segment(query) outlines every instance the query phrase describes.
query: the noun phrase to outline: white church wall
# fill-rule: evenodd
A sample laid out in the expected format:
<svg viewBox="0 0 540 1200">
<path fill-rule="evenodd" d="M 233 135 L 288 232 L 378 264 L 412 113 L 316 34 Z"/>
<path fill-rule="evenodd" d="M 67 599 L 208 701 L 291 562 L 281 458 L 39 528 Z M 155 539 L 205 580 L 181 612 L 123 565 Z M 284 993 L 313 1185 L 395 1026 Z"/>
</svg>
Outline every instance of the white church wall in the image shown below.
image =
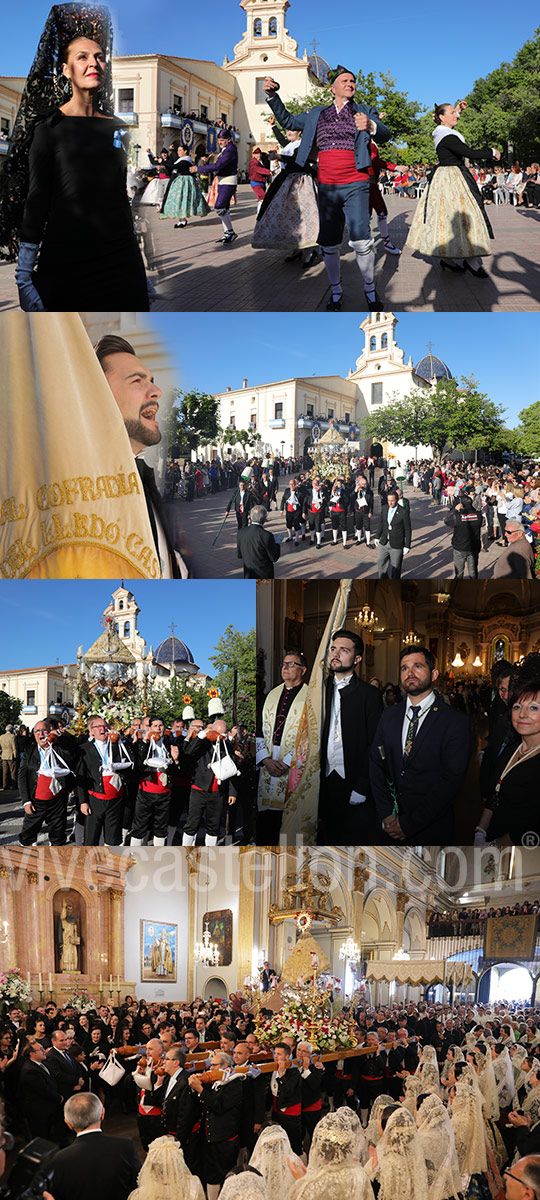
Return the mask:
<svg viewBox="0 0 540 1200">
<path fill-rule="evenodd" d="M 221 979 L 229 992 L 236 990 L 239 983 L 238 978 L 239 913 L 240 857 L 238 853 L 232 854 L 225 848 L 216 855 L 208 855 L 208 870 L 202 868 L 199 880 L 199 884 L 195 902 L 195 941 L 200 941 L 203 933 L 203 918 L 205 913 L 229 909 L 232 913 L 232 959 L 230 965 L 207 969 L 194 963 L 193 986 L 194 995 L 203 995 L 206 981 L 212 976 Z"/>
<path fill-rule="evenodd" d="M 126 981 L 135 981 L 135 992 L 137 999 L 175 1001 L 186 1000 L 188 984 L 187 965 L 188 952 L 187 933 L 189 926 L 187 879 L 187 869 L 184 857 L 175 850 L 162 851 L 157 854 L 150 848 L 130 849 L 126 851 L 137 860 L 128 873 L 124 909 L 124 945 Z M 177 983 L 161 982 L 157 983 L 143 982 L 141 978 L 141 949 L 140 924 L 142 919 L 154 921 L 157 925 L 161 922 L 177 924 L 178 931 Z"/>
</svg>

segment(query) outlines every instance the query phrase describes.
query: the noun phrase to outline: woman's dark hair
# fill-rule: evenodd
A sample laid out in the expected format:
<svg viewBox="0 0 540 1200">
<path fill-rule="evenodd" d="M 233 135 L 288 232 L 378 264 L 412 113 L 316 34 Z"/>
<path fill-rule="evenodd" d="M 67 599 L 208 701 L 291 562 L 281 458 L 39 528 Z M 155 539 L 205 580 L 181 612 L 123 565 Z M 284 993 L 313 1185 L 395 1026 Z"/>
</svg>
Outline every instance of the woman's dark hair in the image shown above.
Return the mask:
<svg viewBox="0 0 540 1200">
<path fill-rule="evenodd" d="M 440 124 L 440 118 L 444 113 L 448 107 L 452 107 L 451 106 L 450 102 L 445 102 L 441 104 L 435 104 L 433 111 L 433 120 L 436 125 Z"/>
<path fill-rule="evenodd" d="M 509 709 L 524 696 L 540 694 L 540 652 L 532 652 L 524 658 L 520 665 L 515 667 L 512 672 L 509 691 Z"/>
<path fill-rule="evenodd" d="M 465 1069 L 469 1065 L 465 1062 L 459 1062 L 454 1064 L 454 1074 L 456 1081 L 459 1079 Z"/>
<path fill-rule="evenodd" d="M 393 1113 L 397 1111 L 400 1106 L 398 1105 L 387 1105 L 382 1111 L 380 1115 L 381 1126 L 384 1131 L 389 1120 Z"/>
<path fill-rule="evenodd" d="M 416 1104 L 417 1112 L 418 1112 L 422 1103 L 429 1097 L 431 1093 L 422 1093 L 417 1097 Z"/>
</svg>

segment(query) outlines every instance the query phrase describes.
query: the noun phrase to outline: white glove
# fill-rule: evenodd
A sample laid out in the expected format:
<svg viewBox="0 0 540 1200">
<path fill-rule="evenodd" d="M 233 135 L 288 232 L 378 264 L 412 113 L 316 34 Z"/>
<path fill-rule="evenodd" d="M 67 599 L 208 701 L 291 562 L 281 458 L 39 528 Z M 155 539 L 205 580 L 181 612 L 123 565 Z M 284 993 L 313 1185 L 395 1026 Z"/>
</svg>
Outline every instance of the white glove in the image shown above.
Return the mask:
<svg viewBox="0 0 540 1200">
<path fill-rule="evenodd" d="M 379 547 L 380 543 L 379 539 L 374 539 L 374 545 L 377 547 Z"/>
<path fill-rule="evenodd" d="M 404 555 L 408 554 L 410 550 L 410 547 L 404 547 L 403 552 Z"/>
</svg>

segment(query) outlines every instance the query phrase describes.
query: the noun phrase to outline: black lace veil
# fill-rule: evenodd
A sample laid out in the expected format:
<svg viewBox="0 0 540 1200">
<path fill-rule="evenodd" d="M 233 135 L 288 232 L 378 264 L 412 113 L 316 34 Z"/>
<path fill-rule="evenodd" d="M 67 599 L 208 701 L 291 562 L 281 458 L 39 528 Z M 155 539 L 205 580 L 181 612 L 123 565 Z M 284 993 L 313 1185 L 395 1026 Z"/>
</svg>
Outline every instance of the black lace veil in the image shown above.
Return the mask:
<svg viewBox="0 0 540 1200">
<path fill-rule="evenodd" d="M 48 17 L 23 91 L 10 142 L 9 152 L 0 180 L 0 258 L 14 259 L 17 253 L 19 236 L 29 181 L 29 150 L 37 123 L 47 118 L 61 105 L 69 100 L 71 93 L 71 83 L 62 73 L 62 62 L 65 51 L 70 42 L 77 37 L 87 37 L 99 43 L 105 56 L 105 72 L 103 82 L 99 90 L 97 108 L 106 115 L 113 115 L 112 60 L 112 29 L 110 15 L 107 9 L 101 6 L 75 3 L 53 5 Z"/>
</svg>

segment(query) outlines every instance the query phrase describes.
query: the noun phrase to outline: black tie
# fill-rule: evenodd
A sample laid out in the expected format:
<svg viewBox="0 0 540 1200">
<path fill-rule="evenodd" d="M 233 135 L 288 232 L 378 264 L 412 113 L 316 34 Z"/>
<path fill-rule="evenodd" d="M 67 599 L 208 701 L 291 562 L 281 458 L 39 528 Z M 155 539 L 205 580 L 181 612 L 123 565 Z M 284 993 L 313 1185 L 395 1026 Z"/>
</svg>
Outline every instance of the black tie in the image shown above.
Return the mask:
<svg viewBox="0 0 540 1200">
<path fill-rule="evenodd" d="M 407 729 L 406 741 L 404 749 L 404 756 L 407 757 L 410 755 L 417 730 L 420 710 L 421 706 L 417 706 L 411 705 L 411 710 L 412 716 L 410 717 L 408 731 Z"/>
<path fill-rule="evenodd" d="M 136 458 L 136 464 L 143 486 L 154 542 L 156 554 L 159 561 L 159 544 L 156 517 L 160 520 L 169 551 L 170 563 L 173 573 L 177 577 L 176 560 L 170 542 L 167 529 L 167 525 L 164 513 L 162 499 L 155 480 L 154 470 L 141 458 Z"/>
</svg>

